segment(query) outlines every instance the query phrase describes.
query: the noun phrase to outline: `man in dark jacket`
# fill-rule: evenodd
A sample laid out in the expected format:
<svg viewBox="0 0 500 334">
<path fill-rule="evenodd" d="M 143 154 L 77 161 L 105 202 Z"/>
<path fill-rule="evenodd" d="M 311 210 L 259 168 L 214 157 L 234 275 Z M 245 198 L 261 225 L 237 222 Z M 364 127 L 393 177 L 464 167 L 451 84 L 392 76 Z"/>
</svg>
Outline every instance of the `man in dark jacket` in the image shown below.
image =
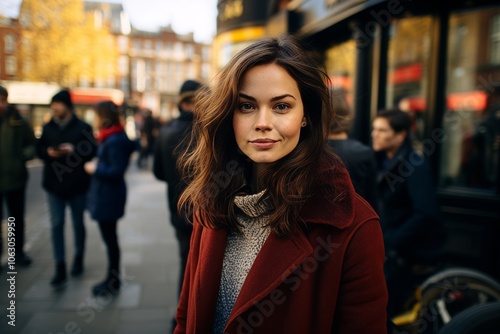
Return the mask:
<svg viewBox="0 0 500 334">
<path fill-rule="evenodd" d="M 90 182 L 90 177 L 84 170 L 84 164 L 96 155 L 96 145 L 91 127 L 76 116 L 73 111 L 73 105 L 69 91 L 63 90 L 52 97 L 50 106 L 54 116 L 43 128 L 43 132 L 37 146 L 37 154 L 44 162 L 44 167 L 42 184 L 48 195 L 52 234 L 53 251 L 56 264 L 56 271 L 51 283 L 55 288 L 66 282 L 66 273 L 64 235 L 65 209 L 66 205 L 70 206 L 74 232 L 75 244 L 75 254 L 71 273 L 74 277 L 83 273 L 83 262 L 85 238 L 85 230 L 83 216 L 86 205 L 86 195 Z"/>
<path fill-rule="evenodd" d="M 8 104 L 8 92 L 4 87 L 0 86 L 0 223 L 3 218 L 3 200 L 5 199 L 9 215 L 8 222 L 9 228 L 15 228 L 11 231 L 16 235 L 9 237 L 8 257 L 15 257 L 15 264 L 24 265 L 29 265 L 32 261 L 24 252 L 24 224 L 25 202 L 25 191 L 28 178 L 28 173 L 25 165 L 26 161 L 34 158 L 35 152 L 35 139 L 32 127 L 19 113 L 14 107 Z M 1 256 L 2 246 L 1 225 L 0 226 L 0 258 Z M 11 247 L 11 241 L 15 242 L 15 246 Z"/>
<path fill-rule="evenodd" d="M 171 223 L 174 228 L 179 245 L 180 259 L 180 272 L 178 293 L 180 293 L 181 288 L 190 245 L 190 239 L 192 231 L 192 225 L 187 222 L 179 213 L 177 209 L 177 203 L 180 195 L 186 186 L 182 179 L 176 165 L 178 157 L 187 147 L 191 133 L 194 114 L 194 98 L 197 90 L 201 88 L 201 84 L 193 80 L 186 80 L 181 87 L 178 106 L 180 112 L 180 116 L 161 128 L 160 132 L 154 152 L 153 172 L 157 179 L 167 182 L 168 186 L 168 206 L 170 210 Z"/>
<path fill-rule="evenodd" d="M 333 150 L 343 161 L 347 169 L 356 192 L 366 200 L 377 212 L 378 208 L 376 190 L 376 179 L 377 169 L 373 152 L 370 147 L 355 139 L 349 138 L 348 133 L 352 124 L 352 112 L 345 96 L 345 90 L 336 89 L 331 91 L 332 101 L 335 109 L 335 117 L 329 129 L 329 135 L 327 143 Z"/>
<path fill-rule="evenodd" d="M 411 119 L 407 113 L 399 110 L 383 110 L 377 114 L 373 122 L 372 139 L 372 145 L 375 152 L 379 171 L 377 178 L 377 188 L 380 201 L 379 206 L 379 212 L 383 233 L 387 260 L 386 265 L 386 271 L 389 294 L 389 314 L 396 312 L 406 296 L 403 292 L 404 284 L 410 283 L 413 277 L 418 273 L 418 269 L 424 267 L 431 268 L 439 258 L 445 238 L 431 167 L 423 155 L 414 150 L 410 139 Z"/>
</svg>

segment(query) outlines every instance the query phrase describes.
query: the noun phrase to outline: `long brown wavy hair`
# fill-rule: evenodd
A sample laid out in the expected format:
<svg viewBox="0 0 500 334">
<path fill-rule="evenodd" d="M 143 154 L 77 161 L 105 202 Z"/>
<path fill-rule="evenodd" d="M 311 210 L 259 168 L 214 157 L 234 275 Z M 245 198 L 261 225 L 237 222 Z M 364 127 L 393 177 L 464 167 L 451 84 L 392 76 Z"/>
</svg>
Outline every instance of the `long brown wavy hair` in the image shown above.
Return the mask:
<svg viewBox="0 0 500 334">
<path fill-rule="evenodd" d="M 208 228 L 239 228 L 236 222 L 233 199 L 249 182 L 253 163 L 237 148 L 232 121 L 234 111 L 237 107 L 241 79 L 248 70 L 256 66 L 272 63 L 283 67 L 297 83 L 303 103 L 307 126 L 302 128 L 298 145 L 293 151 L 265 170 L 257 181 L 260 187 L 267 190 L 263 197 L 273 206 L 268 225 L 281 237 L 291 236 L 296 229 L 299 212 L 304 202 L 312 195 L 314 186 L 317 182 L 320 159 L 326 155 L 335 160 L 333 156 L 324 149 L 332 112 L 330 95 L 327 86 L 328 76 L 314 61 L 309 52 L 293 36 L 285 36 L 278 38 L 266 38 L 256 42 L 237 53 L 216 76 L 211 87 L 200 92 L 196 99 L 196 115 L 194 123 L 191 150 L 186 152 L 180 160 L 179 167 L 183 169 L 188 185 L 179 200 L 179 211 L 190 217 L 194 213 L 200 216 L 199 223 Z"/>
</svg>

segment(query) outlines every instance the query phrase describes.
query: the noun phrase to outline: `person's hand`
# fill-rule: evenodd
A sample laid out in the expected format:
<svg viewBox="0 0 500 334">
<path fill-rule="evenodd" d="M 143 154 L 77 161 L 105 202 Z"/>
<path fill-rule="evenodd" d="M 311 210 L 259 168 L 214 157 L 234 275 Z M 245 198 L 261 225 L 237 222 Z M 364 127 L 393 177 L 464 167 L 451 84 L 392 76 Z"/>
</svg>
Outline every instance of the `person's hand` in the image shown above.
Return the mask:
<svg viewBox="0 0 500 334">
<path fill-rule="evenodd" d="M 55 159 L 60 157 L 61 155 L 62 157 L 62 152 L 58 149 L 51 147 L 50 146 L 47 150 L 47 152 L 48 156 Z"/>
<path fill-rule="evenodd" d="M 84 170 L 90 175 L 94 174 L 96 169 L 97 163 L 97 161 L 95 160 L 94 160 L 87 162 L 84 166 Z"/>
<path fill-rule="evenodd" d="M 58 146 L 60 147 L 58 147 L 62 154 L 69 154 L 73 152 L 74 150 L 74 145 L 73 145 L 70 143 L 63 143 Z"/>
</svg>

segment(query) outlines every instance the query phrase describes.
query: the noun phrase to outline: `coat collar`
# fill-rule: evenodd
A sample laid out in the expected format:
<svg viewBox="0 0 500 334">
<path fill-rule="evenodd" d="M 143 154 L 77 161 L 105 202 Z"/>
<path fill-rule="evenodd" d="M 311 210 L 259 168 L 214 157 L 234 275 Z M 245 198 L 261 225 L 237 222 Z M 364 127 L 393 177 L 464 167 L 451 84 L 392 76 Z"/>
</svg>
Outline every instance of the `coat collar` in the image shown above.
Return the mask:
<svg viewBox="0 0 500 334">
<path fill-rule="evenodd" d="M 335 166 L 335 167 L 320 170 L 320 176 L 319 181 L 316 186 L 316 190 L 311 198 L 306 201 L 300 213 L 300 217 L 304 222 L 329 225 L 341 229 L 347 228 L 353 223 L 355 210 L 354 209 L 355 192 L 348 171 L 342 166 Z"/>
</svg>

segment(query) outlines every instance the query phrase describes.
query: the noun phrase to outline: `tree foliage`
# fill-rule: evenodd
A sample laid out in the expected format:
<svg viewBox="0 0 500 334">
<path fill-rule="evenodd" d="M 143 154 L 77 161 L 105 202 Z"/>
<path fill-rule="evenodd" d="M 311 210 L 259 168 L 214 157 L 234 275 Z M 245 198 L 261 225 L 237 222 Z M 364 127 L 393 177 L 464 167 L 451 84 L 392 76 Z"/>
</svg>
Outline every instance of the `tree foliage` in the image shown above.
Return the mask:
<svg viewBox="0 0 500 334">
<path fill-rule="evenodd" d="M 23 29 L 22 55 L 24 80 L 55 82 L 65 86 L 76 86 L 82 81 L 92 84 L 106 79 L 114 74 L 115 60 L 115 49 L 112 36 L 107 29 L 95 26 L 92 14 L 85 13 L 82 0 L 23 0 L 20 8 L 19 19 Z"/>
</svg>

